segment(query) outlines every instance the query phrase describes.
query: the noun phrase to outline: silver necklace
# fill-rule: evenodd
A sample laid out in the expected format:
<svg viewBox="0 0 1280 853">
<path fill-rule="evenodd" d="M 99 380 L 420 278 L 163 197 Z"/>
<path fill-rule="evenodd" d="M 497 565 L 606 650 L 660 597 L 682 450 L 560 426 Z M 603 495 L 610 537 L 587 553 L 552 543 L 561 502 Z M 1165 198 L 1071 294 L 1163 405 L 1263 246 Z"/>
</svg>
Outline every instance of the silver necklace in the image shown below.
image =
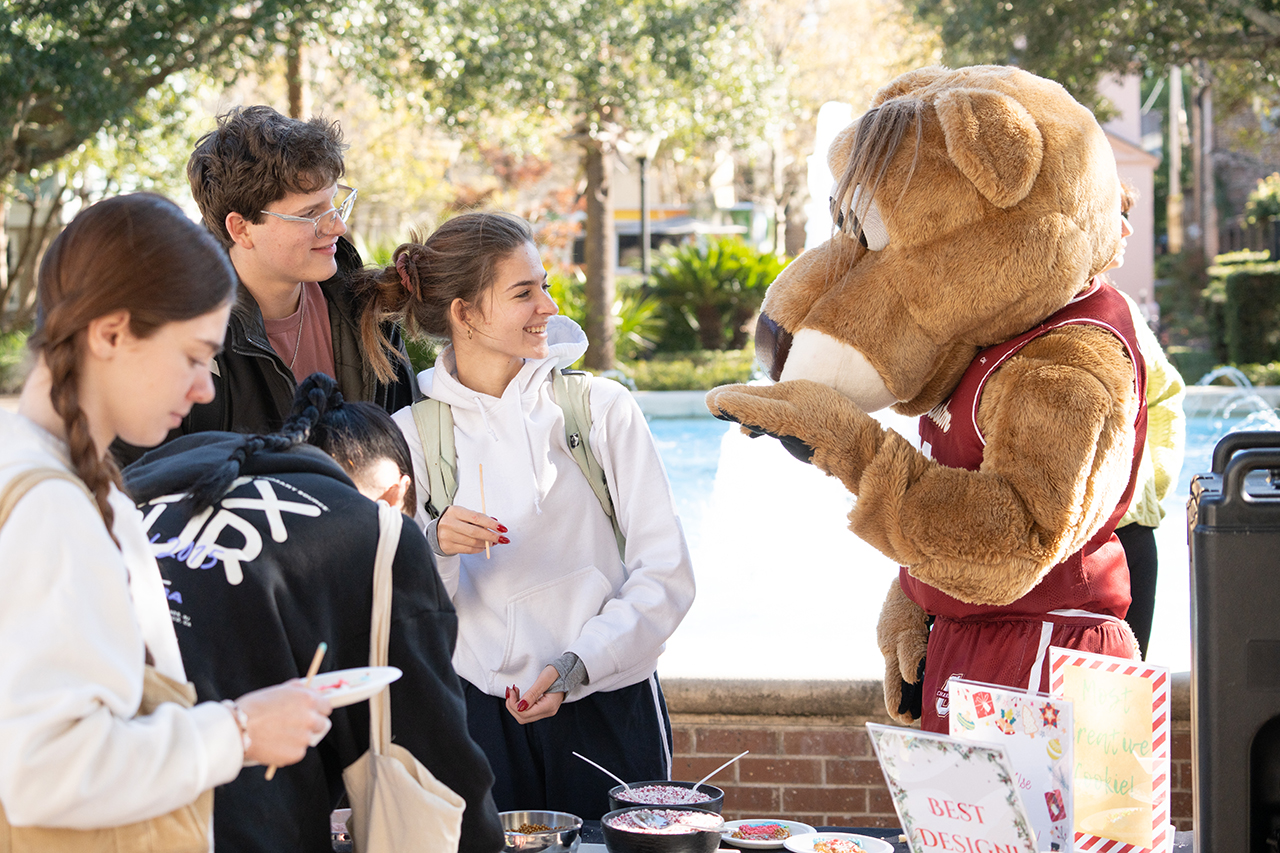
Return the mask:
<svg viewBox="0 0 1280 853">
<path fill-rule="evenodd" d="M 299 351 L 304 319 L 305 319 L 306 299 L 305 284 L 300 297 L 301 306 L 294 351 L 289 365 L 289 369 L 292 373 Z"/>
</svg>

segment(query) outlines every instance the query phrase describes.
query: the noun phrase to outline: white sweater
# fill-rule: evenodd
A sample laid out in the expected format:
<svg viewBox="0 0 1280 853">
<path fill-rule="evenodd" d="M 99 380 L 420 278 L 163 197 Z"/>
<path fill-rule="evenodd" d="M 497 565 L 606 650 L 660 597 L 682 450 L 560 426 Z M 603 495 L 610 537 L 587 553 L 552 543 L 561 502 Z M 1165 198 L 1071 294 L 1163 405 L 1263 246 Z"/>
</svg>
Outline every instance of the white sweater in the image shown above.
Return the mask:
<svg viewBox="0 0 1280 853">
<path fill-rule="evenodd" d="M 141 702 L 145 641 L 160 672 L 183 681 L 185 677 L 161 579 L 134 504 L 113 488 L 110 501 L 115 513 L 114 531 L 122 550 L 112 542 L 94 502 L 75 484 L 55 479 L 38 484 L 19 502 L 0 532 L 0 780 L 0 801 L 12 825 L 89 829 L 118 826 L 167 813 L 194 800 L 203 791 L 235 778 L 244 759 L 238 727 L 229 710 L 214 702 L 189 709 L 166 703 L 146 718 L 133 720 Z M 24 417 L 0 412 L 0 488 L 25 468 L 52 467 L 71 470 L 65 444 Z"/>
<path fill-rule="evenodd" d="M 459 625 L 454 664 L 460 676 L 490 695 L 502 697 L 510 684 L 527 691 L 544 667 L 568 650 L 576 654 L 587 668 L 589 681 L 570 692 L 568 700 L 637 683 L 652 674 L 664 645 L 692 604 L 695 588 L 690 556 L 661 461 L 641 411 L 626 388 L 612 380 L 593 378 L 590 397 L 592 423 L 588 443 L 604 470 L 626 544 L 625 563 L 620 557 L 611 523 L 567 446 L 563 414 L 552 395 L 552 371 L 577 360 L 588 344 L 580 328 L 567 318 L 555 317 L 548 324 L 551 356 L 526 363 L 499 399 L 470 390 L 457 381 L 453 348 L 444 349 L 433 368 L 418 375 L 422 392 L 451 406 L 457 452 L 457 505 L 480 512 L 479 464 L 483 464 L 486 513 L 508 528 L 510 543 L 492 547 L 490 560 L 483 554 L 436 558 L 439 571 L 458 612 Z M 428 489 L 421 442 L 409 408 L 394 415 L 411 447 L 419 505 L 417 520 L 424 528 L 430 520 L 423 509 Z"/>
</svg>

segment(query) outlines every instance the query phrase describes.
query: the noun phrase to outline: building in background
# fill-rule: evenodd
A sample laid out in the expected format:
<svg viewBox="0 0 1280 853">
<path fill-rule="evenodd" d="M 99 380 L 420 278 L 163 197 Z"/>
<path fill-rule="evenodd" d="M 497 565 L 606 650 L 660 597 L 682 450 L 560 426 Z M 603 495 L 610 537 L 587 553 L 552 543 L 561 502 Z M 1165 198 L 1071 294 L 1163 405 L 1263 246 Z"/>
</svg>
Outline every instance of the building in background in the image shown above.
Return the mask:
<svg viewBox="0 0 1280 853">
<path fill-rule="evenodd" d="M 1149 321 L 1159 318 L 1159 311 L 1154 295 L 1155 217 L 1154 174 L 1162 159 L 1144 148 L 1140 78 L 1136 75 L 1129 75 L 1122 78 L 1106 77 L 1099 86 L 1100 92 L 1118 111 L 1117 116 L 1102 124 L 1114 153 L 1121 179 L 1137 190 L 1139 198 L 1128 216 L 1134 233 L 1129 239 L 1124 265 L 1108 274 L 1117 287 L 1136 301 Z M 1157 152 L 1160 142 L 1158 134 L 1155 139 Z"/>
</svg>

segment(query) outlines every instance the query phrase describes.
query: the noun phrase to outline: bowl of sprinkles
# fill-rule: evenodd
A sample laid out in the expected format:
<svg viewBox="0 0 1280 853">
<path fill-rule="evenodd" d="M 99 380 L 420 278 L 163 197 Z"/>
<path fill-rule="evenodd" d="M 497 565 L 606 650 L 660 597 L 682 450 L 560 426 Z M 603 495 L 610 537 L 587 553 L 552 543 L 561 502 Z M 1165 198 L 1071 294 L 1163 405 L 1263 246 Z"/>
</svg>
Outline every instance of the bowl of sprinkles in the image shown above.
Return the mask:
<svg viewBox="0 0 1280 853">
<path fill-rule="evenodd" d="M 583 822 L 581 818 L 565 812 L 547 811 L 510 811 L 499 813 L 505 836 L 504 852 L 511 853 L 571 853 L 578 850 Z"/>
<path fill-rule="evenodd" d="M 734 846 L 747 849 L 782 849 L 785 840 L 792 837 L 815 832 L 812 826 L 796 821 L 765 818 L 756 818 L 727 822 L 722 832 L 723 840 Z"/>
<path fill-rule="evenodd" d="M 608 791 L 610 810 L 616 810 L 638 805 L 667 806 L 688 806 L 717 813 L 722 811 L 724 799 L 724 791 L 716 786 L 704 783 L 694 789 L 695 782 L 659 781 L 631 782 L 629 788 L 621 785 L 612 788 Z"/>
<path fill-rule="evenodd" d="M 601 823 L 605 846 L 609 853 L 711 853 L 719 848 L 724 821 L 719 815 L 691 806 L 635 806 L 611 811 L 603 816 Z"/>
</svg>

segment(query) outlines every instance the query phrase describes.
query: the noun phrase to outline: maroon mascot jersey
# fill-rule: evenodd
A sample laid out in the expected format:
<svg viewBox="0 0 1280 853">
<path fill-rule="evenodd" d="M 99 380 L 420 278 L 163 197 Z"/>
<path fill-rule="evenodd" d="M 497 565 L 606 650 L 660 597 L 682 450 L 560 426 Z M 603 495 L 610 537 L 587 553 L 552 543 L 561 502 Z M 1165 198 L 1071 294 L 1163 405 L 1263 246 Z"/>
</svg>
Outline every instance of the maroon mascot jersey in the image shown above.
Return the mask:
<svg viewBox="0 0 1280 853">
<path fill-rule="evenodd" d="M 948 680 L 953 676 L 1025 689 L 1048 691 L 1047 649 L 1051 645 L 1128 658 L 1136 656 L 1134 636 L 1123 620 L 1130 603 L 1128 570 L 1124 552 L 1113 530 L 1129 506 L 1146 435 L 1145 366 L 1137 345 L 1130 308 L 1124 298 L 1112 287 L 1095 279 L 1086 290 L 1040 325 L 1011 340 L 979 352 L 947 402 L 919 420 L 923 452 L 945 466 L 978 471 L 983 460 L 985 441 L 977 425 L 977 414 L 986 380 L 1007 360 L 1035 338 L 1065 325 L 1090 324 L 1111 331 L 1124 343 L 1135 372 L 1134 380 L 1140 405 L 1135 424 L 1134 459 L 1127 488 L 1105 524 L 1084 547 L 1054 567 L 1023 597 L 1005 606 L 966 604 L 912 577 L 906 568 L 900 569 L 900 583 L 907 596 L 935 618 L 928 641 L 923 688 L 922 729 L 946 733 L 948 729 Z"/>
</svg>

